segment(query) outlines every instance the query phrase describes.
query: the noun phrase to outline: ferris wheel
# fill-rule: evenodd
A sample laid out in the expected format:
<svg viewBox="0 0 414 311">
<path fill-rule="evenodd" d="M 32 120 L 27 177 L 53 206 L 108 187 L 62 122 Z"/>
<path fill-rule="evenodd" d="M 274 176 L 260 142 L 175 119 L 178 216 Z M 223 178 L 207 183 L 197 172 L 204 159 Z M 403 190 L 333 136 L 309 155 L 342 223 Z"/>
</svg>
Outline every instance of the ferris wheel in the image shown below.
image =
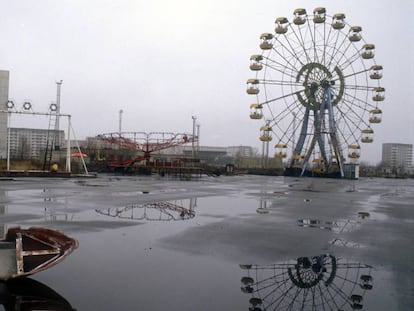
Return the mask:
<svg viewBox="0 0 414 311">
<path fill-rule="evenodd" d="M 385 89 L 380 85 L 383 67 L 375 63 L 375 45 L 367 42 L 362 38 L 362 26 L 350 26 L 345 20 L 345 14 L 341 13 L 328 16 L 325 8 L 318 7 L 309 15 L 304 8 L 295 9 L 291 22 L 285 17 L 276 18 L 274 33 L 263 33 L 260 37 L 261 53 L 250 56 L 250 68 L 256 76 L 247 80 L 247 93 L 256 99 L 250 106 L 250 119 L 262 121 L 260 135 L 265 155 L 269 154 L 269 142 L 274 141 L 275 157 L 284 162 L 286 175 L 304 175 L 310 172 L 321 174 L 333 174 L 344 177 L 344 163 L 356 163 L 360 157 L 361 144 L 374 142 L 374 126 L 382 121 L 382 112 L 378 105 L 385 99 Z"/>
</svg>

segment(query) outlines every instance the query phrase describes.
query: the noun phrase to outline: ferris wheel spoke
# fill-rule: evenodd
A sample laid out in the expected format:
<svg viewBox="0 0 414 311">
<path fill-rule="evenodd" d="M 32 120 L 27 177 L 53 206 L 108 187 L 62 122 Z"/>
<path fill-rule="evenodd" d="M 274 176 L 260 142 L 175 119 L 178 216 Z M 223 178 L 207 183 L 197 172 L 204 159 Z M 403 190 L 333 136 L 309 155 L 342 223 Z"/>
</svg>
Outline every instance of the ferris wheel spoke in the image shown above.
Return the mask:
<svg viewBox="0 0 414 311">
<path fill-rule="evenodd" d="M 276 133 L 277 137 L 276 135 L 277 141 L 278 143 L 282 143 L 282 140 L 284 143 L 283 139 L 288 136 L 286 136 L 288 131 L 286 129 L 286 132 L 283 132 L 281 131 L 282 134 L 280 134 Z M 278 128 L 280 130 L 281 130 L 279 126 L 278 127 L 276 122 L 277 129 Z M 289 141 L 286 141 L 286 143 L 289 143 Z"/>
<path fill-rule="evenodd" d="M 345 41 L 345 39 L 340 40 L 340 34 L 341 33 L 337 32 L 335 38 L 335 42 L 334 40 L 333 45 L 330 46 L 330 53 L 326 53 L 329 55 L 331 55 L 328 62 L 326 62 L 326 64 L 328 68 L 331 67 L 332 63 L 332 61 L 337 54 L 337 52 Z M 339 43 L 337 42 L 342 41 Z M 338 46 L 339 44 L 339 48 Z"/>
<path fill-rule="evenodd" d="M 348 129 L 348 132 L 343 131 L 341 128 L 337 128 L 338 134 L 341 137 L 339 138 L 342 142 L 342 145 L 346 144 L 344 147 L 348 147 L 345 142 L 356 142 L 358 141 L 358 137 L 356 137 L 354 132 L 351 131 L 352 129 L 348 123 L 349 122 L 344 122 L 345 124 L 346 129 Z"/>
<path fill-rule="evenodd" d="M 369 99 L 360 98 L 362 97 L 360 93 L 357 89 L 346 88 L 347 92 L 348 90 L 346 98 L 343 99 L 344 103 L 345 103 L 351 107 L 362 108 L 368 105 L 369 105 L 368 100 Z M 356 92 L 350 92 L 351 90 Z M 365 90 L 363 91 L 366 91 L 365 86 L 364 88 Z M 366 110 L 367 110 L 367 108 L 363 108 Z M 368 95 L 364 96 L 367 97 L 367 96 Z"/>
<path fill-rule="evenodd" d="M 341 263 L 337 264 L 338 269 L 367 269 L 370 271 L 372 268 L 372 266 L 366 264 L 362 264 L 357 262 L 348 262 L 346 263 Z"/>
<path fill-rule="evenodd" d="M 283 115 L 282 113 L 276 116 L 271 120 L 269 125 L 273 128 L 273 127 L 277 127 L 278 131 L 282 134 L 278 135 L 278 139 L 279 141 L 281 137 L 285 137 L 285 136 L 289 130 L 290 124 L 285 128 L 281 127 L 279 123 L 284 121 L 288 116 L 290 113 L 286 108 L 283 112 Z"/>
<path fill-rule="evenodd" d="M 267 68 L 272 70 L 268 72 L 270 76 L 271 75 L 276 75 L 278 74 L 284 78 L 282 79 L 289 79 L 293 81 L 295 81 L 297 76 L 298 68 L 294 67 L 296 66 L 288 61 L 284 64 L 279 63 L 271 62 L 269 60 Z M 285 57 L 283 56 L 282 56 L 280 57 Z M 273 65 L 276 64 L 276 66 Z"/>
<path fill-rule="evenodd" d="M 290 293 L 292 289 L 297 289 L 292 283 L 282 295 L 281 295 L 276 299 L 272 301 L 266 306 L 266 310 L 278 310 L 281 305 L 285 300 L 290 299 L 289 294 Z M 277 291 L 276 290 L 272 292 L 272 294 Z M 281 285 L 277 288 L 279 289 L 282 285 Z"/>
<path fill-rule="evenodd" d="M 350 141 L 354 143 L 358 141 L 361 131 L 364 128 L 361 128 L 359 124 L 357 124 L 354 120 L 350 119 L 346 119 L 346 121 L 344 121 L 344 130 L 339 129 L 338 130 L 340 134 L 341 134 L 343 138 L 348 139 L 345 141 L 349 142 L 349 138 L 352 137 L 354 138 L 352 139 L 354 140 Z M 347 130 L 346 132 L 345 130 L 346 128 Z"/>
<path fill-rule="evenodd" d="M 345 277 L 340 275 L 339 276 L 338 274 L 337 279 L 342 281 L 344 285 L 345 284 L 348 284 L 352 286 L 351 288 L 354 289 L 354 287 L 358 285 L 358 282 L 356 282 L 353 280 L 348 279 L 345 275 Z M 348 271 L 349 267 L 347 270 Z"/>
<path fill-rule="evenodd" d="M 259 83 L 265 85 L 272 85 L 285 86 L 289 86 L 302 87 L 304 86 L 300 83 L 288 81 L 280 80 L 259 80 Z"/>
<path fill-rule="evenodd" d="M 368 113 L 369 109 L 376 106 L 365 101 L 354 95 L 350 95 L 349 98 L 343 100 L 343 103 L 347 105 L 349 109 L 350 110 L 354 113 L 357 113 L 358 108 L 360 113 L 361 111 L 364 111 L 366 113 Z M 361 116 L 360 114 L 356 114 L 356 116 L 360 118 Z"/>
<path fill-rule="evenodd" d="M 280 121 L 291 116 L 300 117 L 302 113 L 302 109 L 301 109 L 299 100 L 295 98 L 295 99 L 292 100 L 291 103 L 284 103 L 286 104 L 285 109 L 281 110 L 280 117 L 282 117 L 278 120 L 274 120 L 276 121 Z M 300 107 L 299 109 L 296 107 Z"/>
<path fill-rule="evenodd" d="M 262 299 L 264 301 L 270 300 L 269 298 L 279 291 L 282 286 L 284 286 L 284 282 L 279 282 L 281 283 L 276 286 L 274 285 L 278 283 L 276 283 L 268 284 L 270 285 L 265 288 L 261 289 L 262 293 L 263 291 L 263 289 L 271 288 L 271 290 L 264 295 Z M 276 303 L 280 304 L 285 299 L 288 292 L 286 292 L 286 294 L 278 296 L 278 298 L 274 300 L 269 302 L 266 307 L 268 308 L 269 307 Z"/>
<path fill-rule="evenodd" d="M 344 301 L 348 302 L 350 299 L 351 294 L 352 294 L 359 283 L 356 282 L 352 280 L 348 279 L 348 277 L 344 277 L 339 275 L 337 279 L 341 279 L 343 281 L 342 288 L 341 288 L 340 288 L 335 284 L 333 284 L 333 290 L 334 290 L 342 297 Z M 349 293 L 345 293 L 343 290 L 344 289 L 341 289 L 347 287 L 347 291 L 349 291 Z M 356 279 L 358 279 L 359 273 L 356 275 Z M 350 285 L 349 287 L 347 286 Z"/>
<path fill-rule="evenodd" d="M 354 93 L 356 94 L 352 94 L 349 92 L 347 97 L 343 100 L 350 108 L 352 107 L 360 109 L 363 109 L 367 111 L 373 105 L 369 103 L 369 101 L 362 98 L 361 99 L 362 95 L 357 92 Z"/>
<path fill-rule="evenodd" d="M 373 87 L 368 85 L 365 86 L 357 85 L 348 84 L 345 88 L 349 90 L 354 90 L 365 91 L 369 91 L 373 89 Z"/>
<path fill-rule="evenodd" d="M 332 310 L 330 304 L 329 300 L 325 297 L 325 295 L 324 291 L 321 287 L 321 283 L 318 283 L 318 285 L 316 289 L 315 288 L 315 292 L 318 291 L 318 295 L 319 295 L 321 301 L 320 302 L 320 306 L 318 306 L 319 308 L 322 307 L 322 310 Z M 314 306 L 316 307 L 316 305 L 314 302 Z M 315 295 L 317 295 L 316 292 Z M 328 308 L 330 309 L 327 309 Z"/>
<path fill-rule="evenodd" d="M 270 111 L 271 119 L 268 120 L 274 123 L 277 123 L 284 120 L 289 114 L 289 112 L 293 111 L 293 110 L 296 105 L 295 101 L 292 101 L 292 103 L 286 106 L 285 109 L 278 109 L 278 113 L 276 115 L 273 111 L 273 109 L 271 109 L 269 104 L 265 105 L 269 108 Z"/>
<path fill-rule="evenodd" d="M 277 279 L 282 276 L 286 274 L 285 272 L 281 272 L 281 273 L 274 275 L 273 275 L 270 277 L 262 279 L 254 284 L 257 288 L 257 291 L 262 291 L 269 288 L 274 287 L 275 283 L 277 283 Z"/>
<path fill-rule="evenodd" d="M 360 60 L 361 54 L 360 56 L 361 51 L 357 50 L 355 53 L 348 57 L 344 59 L 342 63 L 339 63 L 338 61 L 337 66 L 341 68 L 343 69 L 341 70 L 346 70 L 350 67 L 356 62 Z"/>
<path fill-rule="evenodd" d="M 261 102 L 259 103 L 263 105 L 264 105 L 275 102 L 282 99 L 289 97 L 291 97 L 304 91 L 305 90 L 300 90 L 288 94 L 282 95 L 282 96 L 270 99 L 266 99 L 265 101 Z"/>
<path fill-rule="evenodd" d="M 280 67 L 273 66 L 273 64 L 266 63 L 264 66 L 267 71 L 272 73 L 272 75 L 278 74 L 278 73 L 287 77 L 288 79 L 289 77 L 292 81 L 296 79 L 296 70 L 293 69 L 287 66 L 278 66 Z"/>
<path fill-rule="evenodd" d="M 315 23 L 314 24 L 315 34 L 319 34 L 314 36 L 316 37 L 315 38 L 319 37 L 321 42 L 322 42 L 322 51 L 318 54 L 319 48 L 319 43 L 315 40 L 314 44 L 315 50 L 315 55 L 319 57 L 316 58 L 316 62 L 323 64 L 325 63 L 324 60 L 326 52 L 326 39 L 327 41 L 326 34 L 326 27 L 325 23 L 319 25 Z"/>
<path fill-rule="evenodd" d="M 353 72 L 349 74 L 343 75 L 343 78 L 347 79 L 348 78 L 359 76 L 363 74 L 368 72 L 371 69 L 367 68 L 363 68 L 365 69 L 355 72 Z"/>
<path fill-rule="evenodd" d="M 326 287 L 326 291 L 331 299 L 332 302 L 334 303 L 336 310 L 341 310 L 342 306 L 347 302 L 349 298 L 348 295 L 350 294 L 345 293 L 342 288 L 340 288 L 334 283 L 330 284 L 332 285 Z M 337 305 L 339 304 L 335 301 L 340 299 L 337 298 L 338 295 L 340 297 L 342 302 L 343 302 L 342 305 Z"/>
<path fill-rule="evenodd" d="M 311 58 L 309 54 L 307 49 L 305 47 L 305 43 L 302 32 L 300 30 L 300 26 L 298 25 L 296 29 L 296 27 L 293 27 L 291 28 L 293 33 L 298 41 L 300 48 L 303 52 L 305 56 L 306 62 L 309 63 L 311 62 Z M 299 36 L 298 34 L 299 32 Z M 297 32 L 296 30 L 297 29 Z"/>
<path fill-rule="evenodd" d="M 290 67 L 295 68 L 295 66 L 291 63 L 290 59 L 294 59 L 297 61 L 303 66 L 304 64 L 302 61 L 295 52 L 295 49 L 291 47 L 290 42 L 289 40 L 284 40 L 288 42 L 288 46 L 287 46 L 277 37 L 276 36 L 276 40 L 280 45 L 281 49 L 274 49 L 274 50 L 279 57 L 286 60 Z M 289 61 L 286 57 L 286 55 L 284 55 L 279 51 L 286 51 L 286 53 L 290 56 Z M 286 36 L 283 37 L 286 38 Z"/>
<path fill-rule="evenodd" d="M 320 63 L 320 61 L 318 57 L 319 56 L 317 52 L 316 43 L 316 29 L 316 24 L 314 24 L 313 27 L 312 46 L 313 44 L 313 61 L 317 63 Z"/>
<path fill-rule="evenodd" d="M 361 122 L 366 125 L 368 123 L 362 119 L 361 118 L 361 112 L 366 113 L 367 113 L 367 109 L 366 111 L 365 107 L 357 107 L 359 106 L 355 105 L 355 101 L 351 103 L 350 101 L 346 100 L 344 100 L 343 103 L 348 106 L 348 113 L 343 113 L 343 116 L 345 120 L 351 120 L 355 119 L 360 121 L 361 124 Z M 354 126 L 357 126 L 356 122 L 355 124 L 354 122 Z M 337 108 L 340 109 L 342 108 Z M 355 109 L 358 108 L 360 109 Z"/>
<path fill-rule="evenodd" d="M 334 52 L 331 53 L 332 56 L 328 66 L 336 66 L 340 67 L 342 63 L 341 63 L 343 58 L 347 56 L 349 49 L 354 45 L 349 41 L 348 37 L 344 36 L 342 41 L 340 45 L 336 48 L 335 47 Z M 339 58 L 336 60 L 334 56 L 336 56 L 339 55 Z M 339 32 L 338 35 L 339 37 Z M 343 46 L 346 45 L 345 47 Z"/>
<path fill-rule="evenodd" d="M 332 29 L 330 26 L 328 32 L 327 36 L 326 34 L 326 25 L 324 22 L 324 32 L 323 36 L 324 40 L 323 49 L 322 60 L 322 64 L 326 65 L 327 63 L 327 58 L 326 60 L 327 53 L 327 49 L 329 46 L 330 38 Z"/>
<path fill-rule="evenodd" d="M 288 310 L 291 309 L 293 309 L 293 307 L 299 296 L 303 291 L 301 288 L 297 287 L 294 289 L 296 289 L 295 294 L 294 292 L 293 297 L 290 297 L 290 301 L 288 306 Z M 275 310 L 277 310 L 276 308 Z"/>
</svg>

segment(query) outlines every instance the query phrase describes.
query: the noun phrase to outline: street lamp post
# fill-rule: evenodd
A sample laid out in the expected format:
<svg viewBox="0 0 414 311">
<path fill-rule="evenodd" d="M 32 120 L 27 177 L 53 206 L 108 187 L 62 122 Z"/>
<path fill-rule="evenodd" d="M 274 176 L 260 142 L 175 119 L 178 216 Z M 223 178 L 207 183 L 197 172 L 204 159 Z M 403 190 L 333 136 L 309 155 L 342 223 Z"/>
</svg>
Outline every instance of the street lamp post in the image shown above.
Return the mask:
<svg viewBox="0 0 414 311">
<path fill-rule="evenodd" d="M 195 158 L 195 134 L 196 122 L 196 118 L 197 120 L 196 116 L 192 116 L 193 123 L 192 138 L 192 158 Z"/>
</svg>

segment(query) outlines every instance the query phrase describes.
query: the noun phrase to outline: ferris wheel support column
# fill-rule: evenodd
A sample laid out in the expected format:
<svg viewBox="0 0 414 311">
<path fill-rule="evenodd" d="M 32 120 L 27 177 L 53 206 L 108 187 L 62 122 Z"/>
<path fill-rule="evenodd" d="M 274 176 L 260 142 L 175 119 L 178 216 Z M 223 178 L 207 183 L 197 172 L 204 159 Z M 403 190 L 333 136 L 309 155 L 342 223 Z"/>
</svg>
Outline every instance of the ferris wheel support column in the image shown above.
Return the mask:
<svg viewBox="0 0 414 311">
<path fill-rule="evenodd" d="M 325 87 L 326 85 L 325 81 L 321 82 L 324 91 L 322 101 L 320 105 L 319 111 L 315 111 L 315 126 L 319 147 L 320 152 L 323 160 L 323 166 L 326 172 L 327 170 L 328 172 L 329 162 L 330 164 L 326 151 L 324 131 L 325 133 L 326 131 L 325 114 L 325 110 L 328 109 L 328 118 L 330 119 L 329 111 L 329 107 L 330 103 L 326 97 L 327 91 Z M 329 128 L 328 133 L 333 129 Z"/>
<path fill-rule="evenodd" d="M 306 170 L 308 162 L 310 158 L 316 144 L 317 138 L 319 135 L 318 131 L 316 131 L 314 135 L 310 144 L 310 146 L 303 160 L 303 164 L 301 174 L 301 176 L 303 176 Z M 316 112 L 315 114 L 315 120 L 316 118 Z M 313 123 L 316 123 L 316 119 L 315 122 Z"/>
<path fill-rule="evenodd" d="M 315 150 L 315 146 L 317 142 L 318 143 L 320 151 L 325 163 L 328 163 L 325 148 L 325 143 L 322 131 L 322 119 L 323 113 L 321 112 L 325 110 L 325 106 L 322 102 L 319 110 L 314 110 L 314 126 L 315 130 L 307 152 L 305 155 L 303 162 L 303 168 L 302 166 L 301 176 L 303 176 L 306 170 L 308 163 L 309 160 L 312 154 Z"/>
<path fill-rule="evenodd" d="M 325 136 L 323 134 L 322 127 L 324 119 L 324 114 L 325 106 L 321 104 L 321 108 L 319 112 L 315 112 L 315 122 L 316 120 L 315 128 L 317 128 L 316 133 L 317 131 L 317 139 L 319 146 L 320 151 L 323 161 L 325 170 L 327 170 L 329 161 L 326 152 L 325 140 Z"/>
<path fill-rule="evenodd" d="M 326 101 L 328 108 L 329 131 L 329 134 L 332 142 L 335 155 L 338 165 L 340 171 L 341 177 L 344 177 L 343 166 L 343 158 L 341 148 L 340 148 L 336 130 L 336 126 L 334 116 L 332 101 L 331 91 L 329 83 L 325 83 L 324 88 L 324 101 Z"/>
<path fill-rule="evenodd" d="M 291 166 L 293 165 L 295 161 L 294 156 L 296 155 L 300 155 L 302 152 L 307 133 L 307 129 L 309 120 L 309 116 L 310 110 L 308 105 L 306 108 L 300 134 L 299 133 L 299 138 L 297 143 L 294 149 L 294 154 L 292 155 L 292 159 Z"/>
</svg>

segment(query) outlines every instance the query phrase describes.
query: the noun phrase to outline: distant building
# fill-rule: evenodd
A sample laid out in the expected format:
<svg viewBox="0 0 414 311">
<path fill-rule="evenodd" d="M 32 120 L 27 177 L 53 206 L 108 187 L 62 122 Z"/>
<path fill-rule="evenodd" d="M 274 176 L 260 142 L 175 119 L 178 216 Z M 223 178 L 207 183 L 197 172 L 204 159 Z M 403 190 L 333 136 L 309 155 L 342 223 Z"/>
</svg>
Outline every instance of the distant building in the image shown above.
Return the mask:
<svg viewBox="0 0 414 311">
<path fill-rule="evenodd" d="M 202 161 L 209 163 L 222 164 L 229 164 L 232 160 L 227 154 L 226 147 L 206 146 L 199 146 L 198 149 L 194 153 L 195 157 L 198 157 Z M 193 150 L 191 146 L 184 146 L 182 152 L 185 157 L 192 157 L 193 153 Z"/>
<path fill-rule="evenodd" d="M 8 101 L 9 85 L 9 71 L 0 70 L 0 110 L 7 110 L 6 105 Z M 8 118 L 7 117 L 7 113 L 0 113 L 0 159 L 5 159 L 7 156 L 7 128 L 8 126 L 7 122 Z"/>
<path fill-rule="evenodd" d="M 39 158 L 46 148 L 47 146 L 48 138 L 51 135 L 56 135 L 54 130 L 41 129 L 21 128 L 10 128 L 10 159 L 26 159 Z M 59 129 L 58 133 L 59 141 L 64 141 L 64 131 Z"/>
<path fill-rule="evenodd" d="M 384 143 L 382 146 L 382 162 L 383 166 L 390 168 L 394 173 L 408 173 L 412 172 L 413 166 L 413 144 L 389 143 Z"/>
<path fill-rule="evenodd" d="M 230 146 L 226 148 L 227 154 L 228 155 L 232 157 L 253 157 L 254 155 L 254 149 L 250 146 Z"/>
<path fill-rule="evenodd" d="M 151 156 L 155 158 L 179 158 L 183 157 L 188 158 L 198 158 L 203 163 L 222 166 L 224 165 L 233 164 L 239 167 L 248 168 L 262 168 L 264 165 L 263 157 L 256 154 L 257 152 L 252 146 L 231 146 L 227 147 L 215 146 L 192 146 L 190 143 L 186 145 L 180 145 L 152 152 Z M 91 154 L 95 153 L 97 158 L 108 159 L 111 157 L 110 150 L 124 149 L 108 142 L 102 141 L 97 137 L 89 137 L 84 141 L 78 141 L 82 149 L 86 149 Z M 268 168 L 282 168 L 282 161 L 278 158 L 270 158 L 266 160 Z M 129 156 L 131 158 L 138 155 L 128 154 L 130 155 L 124 153 L 125 159 Z M 135 152 L 137 150 L 130 150 Z"/>
</svg>

